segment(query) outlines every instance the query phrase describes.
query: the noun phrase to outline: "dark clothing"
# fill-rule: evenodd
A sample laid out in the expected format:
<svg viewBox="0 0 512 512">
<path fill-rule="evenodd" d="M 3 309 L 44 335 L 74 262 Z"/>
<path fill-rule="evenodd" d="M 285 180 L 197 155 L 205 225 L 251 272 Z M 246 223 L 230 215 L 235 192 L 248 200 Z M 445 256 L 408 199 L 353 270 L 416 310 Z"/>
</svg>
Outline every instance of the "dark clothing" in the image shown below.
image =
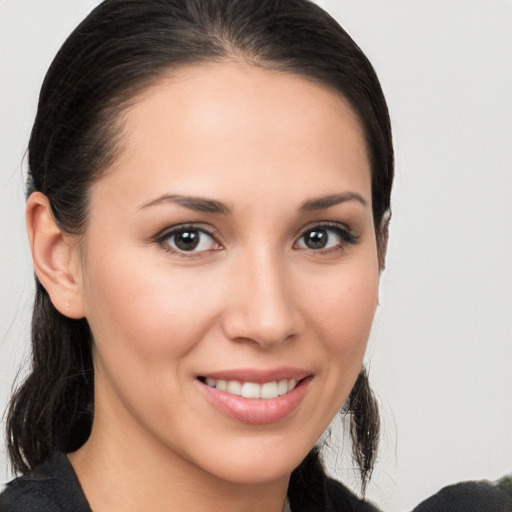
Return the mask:
<svg viewBox="0 0 512 512">
<path fill-rule="evenodd" d="M 332 479 L 328 479 L 327 484 L 327 490 L 329 505 L 326 510 L 326 512 L 380 512 L 373 504 L 359 499 L 345 487 L 337 481 Z M 318 509 L 316 509 L 312 506 L 307 508 L 307 512 L 317 512 Z M 303 510 L 295 510 L 292 503 L 292 512 L 303 512 Z"/>
<path fill-rule="evenodd" d="M 91 512 L 91 509 L 81 488 L 79 481 L 67 456 L 63 454 L 57 454 L 29 475 L 26 475 L 16 479 L 9 483 L 6 489 L 0 496 L 0 512 Z M 339 483 L 333 480 L 328 480 L 327 484 L 328 498 L 332 511 L 379 512 L 375 508 L 357 498 Z M 307 504 L 302 510 L 293 510 L 292 504 L 292 512 L 324 512 L 311 504 Z"/>
<path fill-rule="evenodd" d="M 91 511 L 74 470 L 66 455 L 58 453 L 33 472 L 10 482 L 0 497 L 0 512 L 91 512 Z"/>
<path fill-rule="evenodd" d="M 495 483 L 486 481 L 464 482 L 446 487 L 433 496 L 427 499 L 414 508 L 413 512 L 512 512 L 512 477 L 509 476 Z"/>
</svg>

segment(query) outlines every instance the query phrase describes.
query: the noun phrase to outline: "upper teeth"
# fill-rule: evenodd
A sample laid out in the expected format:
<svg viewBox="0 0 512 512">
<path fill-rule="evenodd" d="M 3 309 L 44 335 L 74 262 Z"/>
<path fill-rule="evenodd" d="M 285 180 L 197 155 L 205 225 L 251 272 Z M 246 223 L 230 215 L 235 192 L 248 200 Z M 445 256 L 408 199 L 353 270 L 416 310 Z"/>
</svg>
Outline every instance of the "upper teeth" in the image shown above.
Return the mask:
<svg viewBox="0 0 512 512">
<path fill-rule="evenodd" d="M 206 383 L 207 385 L 232 394 L 242 396 L 246 398 L 275 398 L 292 390 L 296 387 L 297 383 L 296 379 L 285 380 L 267 382 L 262 384 L 247 382 L 242 383 L 235 380 L 219 380 L 211 378 L 206 378 Z"/>
</svg>

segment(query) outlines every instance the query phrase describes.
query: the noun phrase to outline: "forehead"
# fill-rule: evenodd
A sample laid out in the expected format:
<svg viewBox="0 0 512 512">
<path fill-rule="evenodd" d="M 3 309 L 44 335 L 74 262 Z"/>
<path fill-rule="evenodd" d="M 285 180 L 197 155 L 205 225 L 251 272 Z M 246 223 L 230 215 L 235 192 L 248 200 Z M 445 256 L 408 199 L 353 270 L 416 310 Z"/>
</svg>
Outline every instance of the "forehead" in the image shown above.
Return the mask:
<svg viewBox="0 0 512 512">
<path fill-rule="evenodd" d="M 269 70 L 242 63 L 219 63 L 185 67 L 172 71 L 143 93 L 122 115 L 121 147 L 116 161 L 102 181 L 118 181 L 123 194 L 134 196 L 134 201 L 144 201 L 143 195 L 152 195 L 157 187 L 168 187 L 171 191 L 218 196 L 231 192 L 242 194 L 267 194 L 269 190 L 287 190 L 290 195 L 304 193 L 304 187 L 313 187 L 315 193 L 328 193 L 342 181 L 349 187 L 370 188 L 370 167 L 362 127 L 354 111 L 341 95 L 327 87 L 293 74 Z"/>
</svg>

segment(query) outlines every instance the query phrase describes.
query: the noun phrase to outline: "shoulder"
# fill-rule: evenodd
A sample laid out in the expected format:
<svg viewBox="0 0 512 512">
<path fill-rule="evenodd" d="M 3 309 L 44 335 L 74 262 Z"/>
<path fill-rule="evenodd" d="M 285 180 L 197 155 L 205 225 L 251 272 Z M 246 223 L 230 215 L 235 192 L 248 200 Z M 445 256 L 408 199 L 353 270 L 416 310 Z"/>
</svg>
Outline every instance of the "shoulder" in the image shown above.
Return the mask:
<svg viewBox="0 0 512 512">
<path fill-rule="evenodd" d="M 29 474 L 19 477 L 8 483 L 5 489 L 0 495 L 0 512 L 66 512 L 70 511 L 77 512 L 91 512 L 72 467 L 65 454 L 56 454 L 35 470 Z"/>
<path fill-rule="evenodd" d="M 327 490 L 332 511 L 339 511 L 368 512 L 378 512 L 378 509 L 370 503 L 359 498 L 339 482 L 333 479 L 327 479 Z"/>
<path fill-rule="evenodd" d="M 419 504 L 412 512 L 436 512 L 440 511 L 449 512 L 463 512 L 467 511 L 476 512 L 510 512 L 512 509 L 512 475 L 495 482 L 483 481 L 476 481 L 464 482 L 448 486 L 444 488 L 436 494 Z"/>
</svg>

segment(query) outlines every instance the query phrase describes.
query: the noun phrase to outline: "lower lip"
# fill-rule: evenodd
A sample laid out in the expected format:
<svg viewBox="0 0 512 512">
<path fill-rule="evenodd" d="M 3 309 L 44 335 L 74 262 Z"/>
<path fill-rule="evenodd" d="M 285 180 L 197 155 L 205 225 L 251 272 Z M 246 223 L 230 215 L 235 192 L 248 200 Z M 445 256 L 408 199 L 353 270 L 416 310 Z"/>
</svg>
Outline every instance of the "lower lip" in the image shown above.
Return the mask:
<svg viewBox="0 0 512 512">
<path fill-rule="evenodd" d="M 296 387 L 291 391 L 278 397 L 269 399 L 245 398 L 241 396 L 228 393 L 209 386 L 198 380 L 197 381 L 202 391 L 210 403 L 218 410 L 227 416 L 238 421 L 249 424 L 268 424 L 277 422 L 285 418 L 294 412 L 303 400 L 312 377 L 307 377 L 298 383 Z"/>
</svg>

